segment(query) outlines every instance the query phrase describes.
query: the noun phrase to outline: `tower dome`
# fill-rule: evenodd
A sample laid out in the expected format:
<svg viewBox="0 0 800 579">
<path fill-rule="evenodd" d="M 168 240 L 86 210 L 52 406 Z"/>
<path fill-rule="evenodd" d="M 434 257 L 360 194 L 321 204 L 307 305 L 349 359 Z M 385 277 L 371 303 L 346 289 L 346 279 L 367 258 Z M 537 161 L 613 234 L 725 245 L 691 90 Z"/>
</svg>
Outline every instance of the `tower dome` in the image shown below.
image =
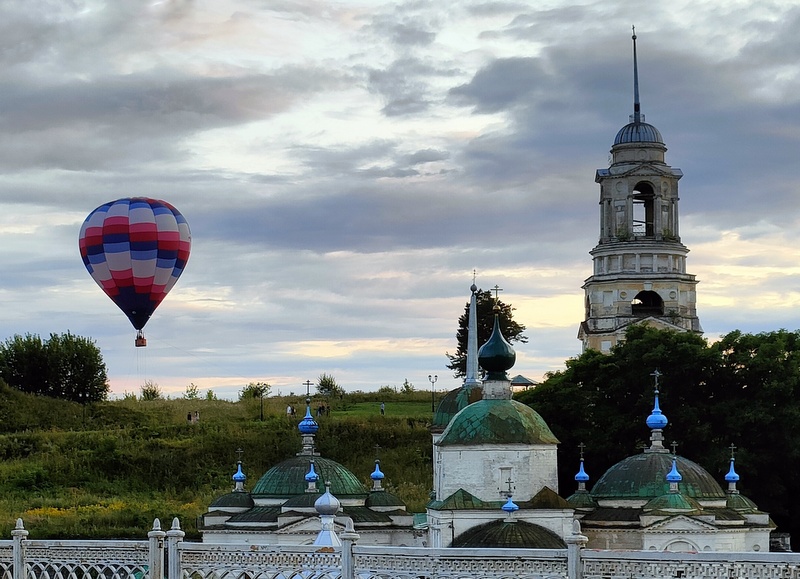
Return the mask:
<svg viewBox="0 0 800 579">
<path fill-rule="evenodd" d="M 651 124 L 642 121 L 638 122 L 631 122 L 620 129 L 614 140 L 614 145 L 628 144 L 633 143 L 655 143 L 663 145 L 664 141 L 658 129 Z"/>
</svg>

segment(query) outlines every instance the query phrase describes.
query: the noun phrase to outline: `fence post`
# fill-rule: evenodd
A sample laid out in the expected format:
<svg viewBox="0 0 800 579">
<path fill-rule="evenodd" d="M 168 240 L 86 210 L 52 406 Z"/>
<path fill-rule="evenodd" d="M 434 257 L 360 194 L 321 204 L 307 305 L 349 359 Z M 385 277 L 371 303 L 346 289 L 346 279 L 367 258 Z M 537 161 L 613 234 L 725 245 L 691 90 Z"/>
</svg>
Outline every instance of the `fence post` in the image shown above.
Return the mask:
<svg viewBox="0 0 800 579">
<path fill-rule="evenodd" d="M 354 528 L 352 519 L 347 517 L 344 531 L 339 535 L 342 545 L 341 549 L 342 579 L 355 579 L 355 575 L 353 549 L 355 544 L 359 537 Z"/>
<path fill-rule="evenodd" d="M 149 545 L 149 579 L 164 579 L 164 538 L 166 533 L 161 530 L 160 520 L 156 518 L 153 523 L 153 529 L 148 533 Z"/>
<path fill-rule="evenodd" d="M 588 542 L 588 538 L 581 533 L 580 523 L 576 518 L 573 522 L 572 534 L 566 537 L 565 541 L 567 545 L 568 569 L 568 579 L 583 579 L 583 569 L 581 557 L 581 550 Z"/>
<path fill-rule="evenodd" d="M 25 553 L 26 549 L 25 540 L 29 533 L 24 527 L 22 519 L 18 517 L 15 528 L 11 532 L 13 540 L 13 579 L 25 579 L 26 575 L 26 558 Z"/>
<path fill-rule="evenodd" d="M 178 551 L 178 546 L 185 536 L 185 532 L 181 530 L 179 521 L 176 516 L 173 520 L 171 529 L 166 533 L 167 541 L 167 560 L 168 564 L 167 579 L 181 579 L 181 563 Z"/>
</svg>

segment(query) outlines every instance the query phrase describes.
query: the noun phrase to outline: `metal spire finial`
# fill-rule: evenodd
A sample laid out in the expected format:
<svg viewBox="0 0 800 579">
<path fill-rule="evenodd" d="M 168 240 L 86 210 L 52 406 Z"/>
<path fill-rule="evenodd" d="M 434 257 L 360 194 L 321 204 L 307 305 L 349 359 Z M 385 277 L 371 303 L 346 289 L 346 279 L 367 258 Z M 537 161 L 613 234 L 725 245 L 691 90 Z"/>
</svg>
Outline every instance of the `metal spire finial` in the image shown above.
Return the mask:
<svg viewBox="0 0 800 579">
<path fill-rule="evenodd" d="M 654 377 L 655 390 L 657 394 L 658 393 L 659 381 L 660 376 L 662 375 L 658 369 L 655 369 L 650 375 Z"/>
<path fill-rule="evenodd" d="M 500 288 L 497 284 L 490 290 L 495 292 L 493 311 L 498 312 L 500 309 L 498 302 L 499 302 L 499 292 L 504 290 Z"/>
<path fill-rule="evenodd" d="M 640 109 L 638 72 L 638 68 L 636 46 L 636 41 L 637 37 L 635 31 L 635 26 L 632 26 L 633 53 L 634 75 L 634 106 L 633 123 L 639 123 L 642 121 Z"/>
</svg>

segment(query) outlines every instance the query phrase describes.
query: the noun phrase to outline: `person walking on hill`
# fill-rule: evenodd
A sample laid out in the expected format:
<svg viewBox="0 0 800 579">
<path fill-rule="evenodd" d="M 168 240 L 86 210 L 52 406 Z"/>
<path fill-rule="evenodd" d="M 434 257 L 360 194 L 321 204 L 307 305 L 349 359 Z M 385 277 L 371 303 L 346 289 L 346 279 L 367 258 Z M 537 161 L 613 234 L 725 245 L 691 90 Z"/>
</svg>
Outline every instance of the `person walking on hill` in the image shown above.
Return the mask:
<svg viewBox="0 0 800 579">
<path fill-rule="evenodd" d="M 383 417 L 385 414 L 385 403 L 382 402 L 380 405 L 380 413 Z"/>
</svg>

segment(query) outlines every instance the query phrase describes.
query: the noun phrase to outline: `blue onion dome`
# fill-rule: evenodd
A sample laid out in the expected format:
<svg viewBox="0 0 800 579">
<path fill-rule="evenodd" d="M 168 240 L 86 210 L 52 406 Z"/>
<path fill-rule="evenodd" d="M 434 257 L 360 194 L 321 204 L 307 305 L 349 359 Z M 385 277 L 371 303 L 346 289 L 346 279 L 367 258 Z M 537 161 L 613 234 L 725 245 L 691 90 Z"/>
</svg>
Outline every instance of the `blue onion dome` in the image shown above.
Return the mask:
<svg viewBox="0 0 800 579">
<path fill-rule="evenodd" d="M 379 480 L 383 480 L 385 477 L 384 473 L 381 471 L 379 465 L 380 461 L 376 459 L 375 464 L 375 469 L 371 475 L 370 474 L 372 481 Z"/>
<path fill-rule="evenodd" d="M 734 470 L 734 463 L 735 459 L 731 456 L 730 463 L 730 467 L 728 472 L 725 476 L 725 481 L 730 483 L 734 483 L 739 481 L 740 477 Z"/>
<path fill-rule="evenodd" d="M 626 125 L 620 129 L 615 138 L 614 145 L 637 143 L 654 143 L 663 145 L 664 143 L 662 136 L 658 129 L 649 123 L 643 122 L 638 122 L 634 121 Z"/>
<path fill-rule="evenodd" d="M 237 462 L 237 472 L 232 476 L 232 480 L 236 483 L 244 483 L 248 477 L 243 473 L 242 468 L 241 462 Z"/>
<path fill-rule="evenodd" d="M 324 494 L 322 495 L 315 501 L 314 506 L 317 512 L 321 515 L 334 515 L 339 511 L 341 504 L 339 500 L 330 493 L 330 484 L 326 482 L 326 489 Z"/>
<path fill-rule="evenodd" d="M 590 480 L 589 475 L 585 472 L 584 467 L 584 459 L 581 457 L 580 462 L 579 472 L 574 477 L 577 482 L 587 482 Z"/>
<path fill-rule="evenodd" d="M 655 393 L 654 407 L 651 413 L 646 420 L 646 425 L 652 429 L 662 429 L 668 425 L 668 419 L 662 412 L 659 406 L 658 389 Z"/>
<path fill-rule="evenodd" d="M 503 511 L 509 514 L 519 510 L 519 506 L 513 502 L 511 496 L 508 496 L 507 502 L 501 507 Z"/>
<path fill-rule="evenodd" d="M 310 465 L 308 473 L 305 475 L 304 480 L 309 483 L 313 482 L 317 482 L 319 479 L 319 475 L 316 473 L 314 461 L 310 461 Z"/>
<path fill-rule="evenodd" d="M 673 457 L 672 466 L 670 471 L 666 477 L 667 482 L 674 483 L 682 482 L 683 478 L 679 472 L 677 468 L 677 460 Z"/>
<path fill-rule="evenodd" d="M 499 322 L 499 315 L 495 313 L 493 330 L 489 340 L 478 350 L 478 360 L 480 365 L 487 373 L 486 380 L 508 381 L 508 377 L 506 371 L 514 366 L 516 355 L 515 351 L 502 335 Z"/>
<path fill-rule="evenodd" d="M 318 423 L 314 420 L 311 414 L 310 403 L 310 399 L 307 399 L 306 413 L 304 417 L 298 425 L 298 429 L 300 433 L 306 435 L 310 434 L 314 434 L 318 431 L 319 427 Z"/>
</svg>

